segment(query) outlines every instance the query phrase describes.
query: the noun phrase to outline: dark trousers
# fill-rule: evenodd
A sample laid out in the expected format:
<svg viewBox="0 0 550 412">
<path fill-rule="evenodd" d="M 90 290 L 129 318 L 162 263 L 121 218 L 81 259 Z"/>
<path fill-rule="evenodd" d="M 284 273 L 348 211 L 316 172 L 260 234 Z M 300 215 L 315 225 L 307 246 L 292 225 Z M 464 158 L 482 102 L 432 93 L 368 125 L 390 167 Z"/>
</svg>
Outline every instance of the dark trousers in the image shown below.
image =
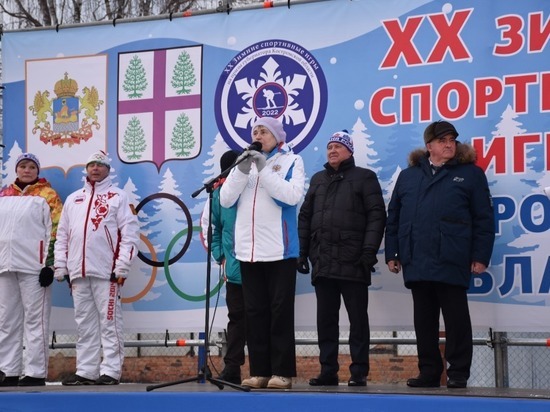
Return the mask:
<svg viewBox="0 0 550 412">
<path fill-rule="evenodd" d="M 431 379 L 440 377 L 444 367 L 439 348 L 439 324 L 440 310 L 443 315 L 446 335 L 445 358 L 448 363 L 447 374 L 448 378 L 458 378 L 469 379 L 473 353 L 472 330 L 467 298 L 467 290 L 461 287 L 437 282 L 413 282 L 411 287 L 414 305 L 414 322 L 417 342 L 418 358 L 418 365 L 421 375 Z"/>
<path fill-rule="evenodd" d="M 316 279 L 315 289 L 317 301 L 317 326 L 320 354 L 319 359 L 321 366 L 321 376 L 335 376 L 339 369 L 338 357 L 339 341 L 339 313 L 342 296 L 347 312 L 350 325 L 349 340 L 351 358 L 350 373 L 355 378 L 365 378 L 369 372 L 369 357 L 370 331 L 368 315 L 368 285 L 363 283 L 343 280 L 325 279 Z"/>
<path fill-rule="evenodd" d="M 228 282 L 226 284 L 226 300 L 228 312 L 227 339 L 227 350 L 224 358 L 224 362 L 226 370 L 236 373 L 240 373 L 240 366 L 244 364 L 245 358 L 244 348 L 246 340 L 245 333 L 246 333 L 245 324 L 245 306 L 242 286 L 239 284 Z"/>
<path fill-rule="evenodd" d="M 275 375 L 287 377 L 296 377 L 296 361 L 294 327 L 294 313 L 296 282 L 296 258 L 272 262 L 241 262 L 241 271 L 246 317 L 246 337 L 249 355 L 250 376 L 270 376 Z"/>
</svg>

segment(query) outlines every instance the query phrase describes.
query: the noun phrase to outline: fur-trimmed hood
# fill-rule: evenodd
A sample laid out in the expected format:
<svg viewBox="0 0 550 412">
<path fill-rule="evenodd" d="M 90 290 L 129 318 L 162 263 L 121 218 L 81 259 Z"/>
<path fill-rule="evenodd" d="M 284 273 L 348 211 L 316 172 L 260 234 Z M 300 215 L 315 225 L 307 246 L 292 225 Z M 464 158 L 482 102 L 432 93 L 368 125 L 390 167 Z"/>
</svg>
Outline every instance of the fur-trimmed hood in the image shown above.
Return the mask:
<svg viewBox="0 0 550 412">
<path fill-rule="evenodd" d="M 477 156 L 475 149 L 471 145 L 457 142 L 456 154 L 454 158 L 447 162 L 447 164 L 458 164 L 475 163 Z M 415 150 L 414 150 L 409 154 L 408 161 L 408 166 L 418 166 L 423 158 L 428 159 L 429 157 L 429 152 L 424 148 L 420 148 Z"/>
</svg>

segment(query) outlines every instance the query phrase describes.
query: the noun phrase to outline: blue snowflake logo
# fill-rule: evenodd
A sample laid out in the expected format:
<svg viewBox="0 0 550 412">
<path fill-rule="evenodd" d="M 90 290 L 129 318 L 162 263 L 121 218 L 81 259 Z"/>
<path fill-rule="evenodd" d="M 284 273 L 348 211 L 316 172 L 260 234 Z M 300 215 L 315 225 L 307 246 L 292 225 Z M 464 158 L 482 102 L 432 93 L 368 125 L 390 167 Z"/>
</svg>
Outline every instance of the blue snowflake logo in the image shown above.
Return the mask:
<svg viewBox="0 0 550 412">
<path fill-rule="evenodd" d="M 242 51 L 229 62 L 218 82 L 215 101 L 216 120 L 219 130 L 230 147 L 237 149 L 247 146 L 250 142 L 250 128 L 257 119 L 263 117 L 277 117 L 283 124 L 287 133 L 287 141 L 297 153 L 314 138 L 321 125 L 326 111 L 327 101 L 327 89 L 324 75 L 319 64 L 312 54 L 297 44 L 281 40 L 270 40 L 255 44 Z"/>
</svg>

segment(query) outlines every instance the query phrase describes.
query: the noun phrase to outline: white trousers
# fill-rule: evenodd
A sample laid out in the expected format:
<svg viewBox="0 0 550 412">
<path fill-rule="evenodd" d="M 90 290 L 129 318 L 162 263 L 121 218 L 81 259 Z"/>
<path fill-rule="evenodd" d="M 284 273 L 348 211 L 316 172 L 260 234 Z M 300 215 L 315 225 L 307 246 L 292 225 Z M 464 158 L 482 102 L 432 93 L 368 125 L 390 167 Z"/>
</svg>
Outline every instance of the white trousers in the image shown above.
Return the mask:
<svg viewBox="0 0 550 412">
<path fill-rule="evenodd" d="M 78 338 L 76 348 L 77 357 L 76 362 L 77 368 L 76 373 L 80 376 L 95 380 L 100 376 L 105 374 L 118 380 L 120 379 L 124 357 L 124 344 L 122 311 L 119 290 L 119 285 L 108 280 L 92 277 L 74 279 L 71 284 L 75 313 L 75 319 L 77 324 Z M 103 359 L 101 359 L 101 346 L 103 350 Z"/>
<path fill-rule="evenodd" d="M 39 285 L 38 274 L 27 274 L 19 272 L 5 272 L 0 274 L 0 368 L 8 377 L 24 375 L 37 378 L 47 378 L 49 356 L 48 343 L 49 324 L 51 309 L 51 287 L 44 288 Z M 25 352 L 23 357 L 23 347 L 25 347 Z"/>
</svg>

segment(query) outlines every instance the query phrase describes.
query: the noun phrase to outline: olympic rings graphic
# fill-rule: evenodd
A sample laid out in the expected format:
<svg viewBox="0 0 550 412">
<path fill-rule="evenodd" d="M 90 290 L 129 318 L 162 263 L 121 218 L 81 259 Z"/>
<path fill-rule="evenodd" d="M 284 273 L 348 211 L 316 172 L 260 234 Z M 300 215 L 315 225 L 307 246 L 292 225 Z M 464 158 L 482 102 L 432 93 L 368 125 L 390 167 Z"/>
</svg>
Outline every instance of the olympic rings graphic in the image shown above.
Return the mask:
<svg viewBox="0 0 550 412">
<path fill-rule="evenodd" d="M 121 300 L 122 303 L 132 303 L 137 301 L 148 293 L 152 287 L 155 281 L 158 269 L 157 267 L 153 266 L 150 278 L 147 284 L 143 290 L 133 296 L 127 297 L 122 297 Z M 152 258 L 156 260 L 157 256 L 156 257 L 156 252 L 152 244 L 146 236 L 140 233 L 140 238 L 142 242 L 146 245 L 149 250 L 151 254 Z"/>
<path fill-rule="evenodd" d="M 166 277 L 169 285 L 174 292 L 183 299 L 196 302 L 201 301 L 206 299 L 206 294 L 200 295 L 191 295 L 187 294 L 178 288 L 171 276 L 169 266 L 179 260 L 185 253 L 189 247 L 194 229 L 191 215 L 187 207 L 180 199 L 173 195 L 166 193 L 157 193 L 144 198 L 135 209 L 136 215 L 150 201 L 160 198 L 164 198 L 172 201 L 178 205 L 185 214 L 187 221 L 187 227 L 180 231 L 170 242 L 167 248 L 163 262 L 158 260 L 156 252 L 150 240 L 144 235 L 140 233 L 140 238 L 147 247 L 151 255 L 152 259 L 147 258 L 141 251 L 138 251 L 138 257 L 145 263 L 153 267 L 150 279 L 144 289 L 135 295 L 130 297 L 122 298 L 122 303 L 131 303 L 140 299 L 148 293 L 152 287 L 155 281 L 159 267 L 164 267 Z M 169 259 L 173 248 L 179 239 L 185 235 L 187 235 L 186 240 L 181 250 L 173 258 Z M 224 281 L 221 277 L 219 282 L 210 292 L 209 297 L 213 296 L 222 288 Z"/>
<path fill-rule="evenodd" d="M 201 301 L 206 299 L 206 294 L 194 296 L 195 295 L 189 295 L 179 289 L 175 284 L 170 273 L 168 256 L 169 256 L 172 249 L 175 244 L 188 230 L 184 229 L 175 236 L 169 244 L 166 251 L 164 265 L 165 272 L 166 278 L 170 286 L 175 293 L 179 296 L 187 300 L 195 302 Z M 223 277 L 220 277 L 218 284 L 210 291 L 209 298 L 215 295 L 222 287 L 224 282 Z"/>
<path fill-rule="evenodd" d="M 187 238 L 182 248 L 176 256 L 168 260 L 169 265 L 178 261 L 186 252 L 191 242 L 193 229 L 191 215 L 187 207 L 180 199 L 173 195 L 166 193 L 157 193 L 147 197 L 141 201 L 135 209 L 137 214 L 148 202 L 159 198 L 163 198 L 171 200 L 179 206 L 185 214 L 187 221 Z M 154 267 L 160 267 L 165 266 L 165 262 L 156 260 L 156 257 L 152 260 L 148 258 L 140 251 L 138 251 L 138 257 L 145 263 Z M 166 256 L 169 256 L 168 251 Z"/>
</svg>

